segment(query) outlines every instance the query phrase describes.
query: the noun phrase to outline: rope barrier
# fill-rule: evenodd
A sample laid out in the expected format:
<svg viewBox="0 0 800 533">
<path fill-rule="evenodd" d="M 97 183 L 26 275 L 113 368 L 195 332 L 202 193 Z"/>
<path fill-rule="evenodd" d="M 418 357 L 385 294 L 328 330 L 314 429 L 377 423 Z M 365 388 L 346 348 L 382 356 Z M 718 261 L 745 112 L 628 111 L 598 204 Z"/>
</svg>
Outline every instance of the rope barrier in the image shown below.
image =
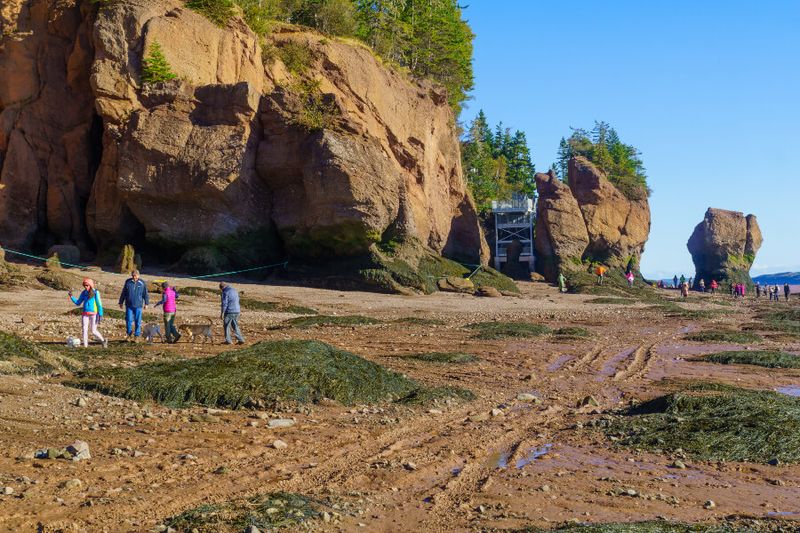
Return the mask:
<svg viewBox="0 0 800 533">
<path fill-rule="evenodd" d="M 198 280 L 242 273 L 271 268 L 278 266 L 284 266 L 288 265 L 288 261 L 282 261 L 284 262 L 274 264 L 233 271 L 186 277 L 185 279 L 198 279 Z M 48 258 L 43 257 L 14 250 L 0 247 L 6 252 L 41 261 L 47 262 Z M 68 262 L 58 261 L 63 266 L 67 266 L 77 268 L 84 270 L 90 268 L 88 265 L 73 264 Z M 129 274 L 125 274 L 114 272 L 108 272 L 115 275 L 122 275 L 126 276 Z"/>
</svg>

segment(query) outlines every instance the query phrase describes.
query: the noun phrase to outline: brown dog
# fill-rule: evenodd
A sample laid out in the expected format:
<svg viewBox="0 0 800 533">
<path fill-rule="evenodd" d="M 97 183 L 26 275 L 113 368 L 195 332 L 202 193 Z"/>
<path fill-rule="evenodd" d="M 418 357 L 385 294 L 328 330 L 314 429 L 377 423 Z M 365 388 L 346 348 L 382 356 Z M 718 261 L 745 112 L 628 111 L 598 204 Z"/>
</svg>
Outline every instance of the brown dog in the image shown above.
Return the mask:
<svg viewBox="0 0 800 533">
<path fill-rule="evenodd" d="M 213 332 L 212 327 L 213 323 L 211 319 L 206 319 L 210 322 L 207 324 L 182 324 L 177 328 L 180 333 L 187 336 L 191 342 L 195 342 L 196 337 L 201 337 L 204 344 L 207 340 L 213 344 Z"/>
</svg>

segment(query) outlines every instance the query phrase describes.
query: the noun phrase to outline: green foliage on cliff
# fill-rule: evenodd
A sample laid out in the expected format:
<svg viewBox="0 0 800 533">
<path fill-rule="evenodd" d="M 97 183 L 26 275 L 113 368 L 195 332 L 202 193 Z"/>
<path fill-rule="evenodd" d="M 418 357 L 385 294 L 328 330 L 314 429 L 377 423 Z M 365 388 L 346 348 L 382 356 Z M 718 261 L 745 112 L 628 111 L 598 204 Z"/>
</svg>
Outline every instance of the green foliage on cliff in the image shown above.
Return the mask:
<svg viewBox="0 0 800 533">
<path fill-rule="evenodd" d="M 245 20 L 253 31 L 261 36 L 267 35 L 272 21 L 284 22 L 309 26 L 329 35 L 355 37 L 370 45 L 379 56 L 406 69 L 415 76 L 434 80 L 446 88 L 448 101 L 457 115 L 473 84 L 472 53 L 474 36 L 468 24 L 462 17 L 462 9 L 456 0 L 186 0 L 186 6 L 204 15 L 217 25 L 225 26 L 239 8 Z"/>
<path fill-rule="evenodd" d="M 147 57 L 143 59 L 142 66 L 141 81 L 146 84 L 163 82 L 175 79 L 176 75 L 172 72 L 171 68 L 164 55 L 160 45 L 157 41 L 153 41 L 149 48 L 149 53 Z"/>
<path fill-rule="evenodd" d="M 531 197 L 535 190 L 535 168 L 531 160 L 531 155 L 524 132 L 518 130 L 512 135 L 510 128 L 504 128 L 502 123 L 497 124 L 494 134 L 490 128 L 485 113 L 481 110 L 470 125 L 462 141 L 462 164 L 465 178 L 480 213 L 489 211 L 492 199 L 508 199 L 513 192 L 520 192 Z"/>
<path fill-rule="evenodd" d="M 640 152 L 634 146 L 622 143 L 615 129 L 605 122 L 595 122 L 595 126 L 591 132 L 581 129 L 573 129 L 572 135 L 567 139 L 562 138 L 559 149 L 559 159 L 556 165 L 561 180 L 568 181 L 567 171 L 569 159 L 576 156 L 584 156 L 600 169 L 605 172 L 609 180 L 629 199 L 643 199 L 649 196 L 650 191 L 647 185 L 647 179 Z"/>
</svg>

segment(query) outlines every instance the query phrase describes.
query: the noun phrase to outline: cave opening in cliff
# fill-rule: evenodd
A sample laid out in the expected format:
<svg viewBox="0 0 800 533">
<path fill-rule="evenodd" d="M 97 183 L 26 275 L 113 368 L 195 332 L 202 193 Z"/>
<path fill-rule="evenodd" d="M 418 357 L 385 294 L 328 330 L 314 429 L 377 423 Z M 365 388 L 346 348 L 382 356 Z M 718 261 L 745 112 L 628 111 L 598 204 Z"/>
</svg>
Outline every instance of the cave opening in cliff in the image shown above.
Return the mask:
<svg viewBox="0 0 800 533">
<path fill-rule="evenodd" d="M 104 124 L 100 115 L 95 112 L 93 115 L 89 131 L 89 152 L 88 156 L 90 176 L 94 179 L 100 166 L 103 154 L 103 140 Z"/>
</svg>

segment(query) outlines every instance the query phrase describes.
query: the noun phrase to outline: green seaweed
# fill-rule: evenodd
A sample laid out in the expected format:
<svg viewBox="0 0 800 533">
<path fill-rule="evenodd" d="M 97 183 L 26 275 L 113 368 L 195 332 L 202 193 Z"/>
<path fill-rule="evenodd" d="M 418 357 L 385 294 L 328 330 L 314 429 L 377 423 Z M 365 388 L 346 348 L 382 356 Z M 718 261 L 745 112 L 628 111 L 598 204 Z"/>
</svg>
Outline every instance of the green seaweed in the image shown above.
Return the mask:
<svg viewBox="0 0 800 533">
<path fill-rule="evenodd" d="M 474 338 L 485 340 L 493 340 L 507 338 L 524 338 L 545 335 L 551 332 L 550 328 L 541 325 L 522 322 L 483 322 L 470 324 L 465 327 L 478 331 Z"/>
<path fill-rule="evenodd" d="M 746 344 L 758 342 L 763 340 L 761 336 L 750 332 L 730 330 L 713 330 L 687 334 L 684 339 L 697 342 L 720 343 L 735 343 Z"/>
<path fill-rule="evenodd" d="M 770 368 L 800 368 L 800 356 L 784 352 L 768 350 L 746 350 L 742 351 L 726 351 L 703 356 L 702 360 L 723 364 L 745 364 L 765 367 Z"/>
<path fill-rule="evenodd" d="M 716 383 L 698 383 L 676 392 L 659 397 L 624 411 L 606 427 L 606 433 L 618 439 L 620 444 L 636 448 L 672 451 L 680 449 L 698 459 L 720 461 L 747 461 L 764 463 L 776 461 L 791 463 L 800 461 L 800 399 L 770 391 L 749 390 Z"/>
</svg>

